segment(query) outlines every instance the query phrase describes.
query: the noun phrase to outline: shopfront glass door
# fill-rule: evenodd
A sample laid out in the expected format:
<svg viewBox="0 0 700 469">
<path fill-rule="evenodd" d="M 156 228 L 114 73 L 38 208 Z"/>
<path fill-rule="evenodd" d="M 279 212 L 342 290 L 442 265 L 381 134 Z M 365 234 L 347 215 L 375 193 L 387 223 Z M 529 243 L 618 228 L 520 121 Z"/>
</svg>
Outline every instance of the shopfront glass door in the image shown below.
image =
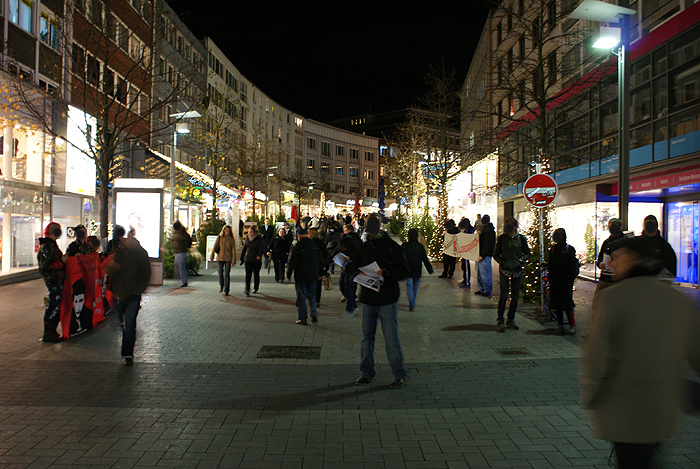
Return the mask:
<svg viewBox="0 0 700 469">
<path fill-rule="evenodd" d="M 700 206 L 698 202 L 678 202 L 667 204 L 668 226 L 667 239 L 675 251 L 678 259 L 678 266 L 675 281 L 697 285 L 699 272 L 698 259 L 698 250 L 700 215 Z"/>
</svg>

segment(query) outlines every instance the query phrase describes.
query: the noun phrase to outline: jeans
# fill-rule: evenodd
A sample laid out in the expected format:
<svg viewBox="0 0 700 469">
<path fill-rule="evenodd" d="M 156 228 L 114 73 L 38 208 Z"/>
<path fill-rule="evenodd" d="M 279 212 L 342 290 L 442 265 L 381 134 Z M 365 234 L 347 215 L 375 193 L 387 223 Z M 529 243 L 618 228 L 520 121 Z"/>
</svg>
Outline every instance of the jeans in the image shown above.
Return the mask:
<svg viewBox="0 0 700 469">
<path fill-rule="evenodd" d="M 188 279 L 187 270 L 185 262 L 188 252 L 174 254 L 175 261 L 182 285 L 188 284 Z"/>
<path fill-rule="evenodd" d="M 219 284 L 222 289 L 228 294 L 230 290 L 230 274 L 232 262 L 222 261 L 217 261 L 218 273 Z"/>
<path fill-rule="evenodd" d="M 504 319 L 505 305 L 509 295 L 509 290 L 511 299 L 508 311 L 507 318 L 509 321 L 513 321 L 515 317 L 515 313 L 518 305 L 518 299 L 521 280 L 521 276 L 514 276 L 510 278 L 502 273 L 500 273 L 500 294 L 497 313 L 499 322 L 503 322 Z"/>
<path fill-rule="evenodd" d="M 58 324 L 60 317 L 60 311 L 63 286 L 63 279 L 53 279 L 45 284 L 48 290 L 48 305 L 45 311 L 44 318 L 44 323 L 50 323 L 53 321 Z"/>
<path fill-rule="evenodd" d="M 133 354 L 136 336 L 136 323 L 138 312 L 140 308 L 141 295 L 134 295 L 127 301 L 116 300 L 115 309 L 118 316 L 118 320 L 122 327 L 122 342 L 121 353 L 123 358 L 133 358 Z"/>
<path fill-rule="evenodd" d="M 375 375 L 374 360 L 375 336 L 378 322 L 380 321 L 385 342 L 387 357 L 395 379 L 404 379 L 408 373 L 404 366 L 401 347 L 398 335 L 397 312 L 397 303 L 392 303 L 387 305 L 377 306 L 363 303 L 361 306 L 362 320 L 361 360 L 360 365 L 361 376 L 372 379 Z"/>
<path fill-rule="evenodd" d="M 408 298 L 409 306 L 415 307 L 417 294 L 420 280 L 420 277 L 406 277 L 406 290 Z"/>
<path fill-rule="evenodd" d="M 297 298 L 296 302 L 298 311 L 298 319 L 305 322 L 307 321 L 307 300 L 311 310 L 311 317 L 317 317 L 316 302 L 316 286 L 317 282 L 312 282 L 308 283 L 304 282 L 296 282 L 295 287 Z"/>
<path fill-rule="evenodd" d="M 346 298 L 346 311 L 350 311 L 354 312 L 357 307 L 356 294 L 357 284 L 353 281 L 355 276 L 345 273 L 347 272 L 343 271 L 340 276 L 341 292 Z"/>
<path fill-rule="evenodd" d="M 484 257 L 481 261 L 477 262 L 477 278 L 479 291 L 491 295 L 493 286 L 492 267 L 492 257 L 490 256 L 488 257 Z"/>
<path fill-rule="evenodd" d="M 260 270 L 262 265 L 262 261 L 253 261 L 251 262 L 245 262 L 245 291 L 250 292 L 251 277 L 255 276 L 254 277 L 254 289 L 256 292 L 259 288 L 260 282 Z"/>
</svg>

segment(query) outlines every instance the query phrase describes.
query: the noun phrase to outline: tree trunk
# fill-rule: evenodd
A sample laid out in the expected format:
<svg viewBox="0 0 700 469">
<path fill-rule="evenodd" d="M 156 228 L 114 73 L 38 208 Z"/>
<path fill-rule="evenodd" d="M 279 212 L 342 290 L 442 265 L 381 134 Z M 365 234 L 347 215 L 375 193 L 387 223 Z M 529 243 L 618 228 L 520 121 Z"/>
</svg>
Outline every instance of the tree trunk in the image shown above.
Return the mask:
<svg viewBox="0 0 700 469">
<path fill-rule="evenodd" d="M 218 181 L 214 180 L 213 184 L 212 199 L 213 197 L 212 216 L 212 221 L 216 220 L 218 217 L 217 206 L 216 201 L 217 203 L 217 182 Z"/>
<path fill-rule="evenodd" d="M 107 169 L 101 169 L 99 176 L 100 185 L 99 189 L 100 211 L 100 237 L 104 239 L 108 237 L 109 233 L 108 227 L 109 221 L 109 206 L 110 208 L 109 199 L 109 170 L 107 166 Z"/>
</svg>

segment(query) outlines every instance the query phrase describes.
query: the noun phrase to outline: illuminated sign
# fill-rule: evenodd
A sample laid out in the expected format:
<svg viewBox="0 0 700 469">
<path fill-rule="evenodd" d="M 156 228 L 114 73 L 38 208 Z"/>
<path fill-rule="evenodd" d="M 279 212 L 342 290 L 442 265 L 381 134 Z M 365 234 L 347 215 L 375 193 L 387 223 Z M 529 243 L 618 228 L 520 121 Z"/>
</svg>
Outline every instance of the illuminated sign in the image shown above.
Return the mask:
<svg viewBox="0 0 700 469">
<path fill-rule="evenodd" d="M 116 224 L 123 226 L 127 231 L 134 230 L 135 236 L 151 258 L 159 258 L 162 226 L 161 216 L 163 205 L 162 192 L 145 192 L 115 191 L 115 216 Z"/>
<path fill-rule="evenodd" d="M 67 138 L 68 142 L 66 156 L 66 192 L 94 197 L 96 190 L 96 162 L 87 155 L 95 154 L 90 149 L 95 147 L 97 122 L 95 118 L 69 105 L 67 128 Z"/>
</svg>

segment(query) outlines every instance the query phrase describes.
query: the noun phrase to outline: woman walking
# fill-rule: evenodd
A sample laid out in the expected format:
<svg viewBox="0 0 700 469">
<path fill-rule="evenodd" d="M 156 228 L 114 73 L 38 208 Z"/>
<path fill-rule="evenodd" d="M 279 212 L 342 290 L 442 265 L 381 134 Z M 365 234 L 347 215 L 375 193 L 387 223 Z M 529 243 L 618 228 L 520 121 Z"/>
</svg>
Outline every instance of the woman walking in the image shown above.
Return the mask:
<svg viewBox="0 0 700 469">
<path fill-rule="evenodd" d="M 415 307 L 418 288 L 422 272 L 422 263 L 430 274 L 434 274 L 424 246 L 418 241 L 419 235 L 418 229 L 410 228 L 407 235 L 408 241 L 401 246 L 403 252 L 408 266 L 409 275 L 406 279 L 406 288 L 409 304 L 409 311 L 413 311 Z"/>
<path fill-rule="evenodd" d="M 218 276 L 220 288 L 220 293 L 223 292 L 225 296 L 229 296 L 230 286 L 230 271 L 232 266 L 232 262 L 236 259 L 236 255 L 235 238 L 233 237 L 231 225 L 225 225 L 216 240 L 215 244 L 210 255 L 210 261 L 214 261 L 214 255 L 216 252 L 217 258 Z"/>
<path fill-rule="evenodd" d="M 271 242 L 269 249 L 271 258 L 273 262 L 275 274 L 275 281 L 283 284 L 285 272 L 285 265 L 289 256 L 290 250 L 290 245 L 287 238 L 285 229 L 281 228 Z"/>
<path fill-rule="evenodd" d="M 251 277 L 254 277 L 254 288 L 253 293 L 257 293 L 259 288 L 260 280 L 260 271 L 262 264 L 262 259 L 264 252 L 264 242 L 258 231 L 257 226 L 251 226 L 246 237 L 240 260 L 241 264 L 245 264 L 245 288 L 244 292 L 248 297 L 250 294 L 250 289 Z"/>
<path fill-rule="evenodd" d="M 550 305 L 550 307 L 555 313 L 558 325 L 556 330 L 556 334 L 575 334 L 575 327 L 573 293 L 574 282 L 579 273 L 579 265 L 574 248 L 566 243 L 566 231 L 562 228 L 558 228 L 553 232 L 552 239 L 555 244 L 551 246 L 549 256 Z M 563 313 L 566 313 L 570 328 L 566 331 L 563 324 Z"/>
</svg>

